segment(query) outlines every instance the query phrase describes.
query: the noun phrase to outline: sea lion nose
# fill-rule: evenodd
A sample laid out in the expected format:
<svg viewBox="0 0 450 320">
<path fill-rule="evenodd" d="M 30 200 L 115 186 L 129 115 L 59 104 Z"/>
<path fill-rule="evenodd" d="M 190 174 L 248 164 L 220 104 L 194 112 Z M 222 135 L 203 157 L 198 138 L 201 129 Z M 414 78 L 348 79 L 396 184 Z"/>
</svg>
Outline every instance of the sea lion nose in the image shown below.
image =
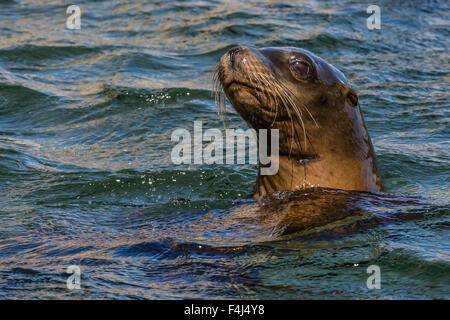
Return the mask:
<svg viewBox="0 0 450 320">
<path fill-rule="evenodd" d="M 229 54 L 230 61 L 231 67 L 234 67 L 235 62 L 237 53 L 243 50 L 243 48 L 239 46 L 237 47 L 235 47 L 229 50 L 228 54 Z"/>
</svg>

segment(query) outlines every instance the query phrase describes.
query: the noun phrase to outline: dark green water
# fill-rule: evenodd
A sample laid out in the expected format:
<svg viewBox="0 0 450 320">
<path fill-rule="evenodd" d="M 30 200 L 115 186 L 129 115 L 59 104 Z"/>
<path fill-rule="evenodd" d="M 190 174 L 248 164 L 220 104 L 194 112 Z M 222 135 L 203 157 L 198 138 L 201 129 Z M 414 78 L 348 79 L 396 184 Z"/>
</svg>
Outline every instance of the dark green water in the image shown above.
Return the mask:
<svg viewBox="0 0 450 320">
<path fill-rule="evenodd" d="M 366 8 L 373 2 L 333 1 L 157 1 L 142 2 L 77 1 L 82 13 L 80 30 L 66 29 L 67 1 L 0 1 L 0 298 L 130 298 L 393 299 L 450 298 L 449 191 L 449 6 L 447 1 L 377 1 L 381 9 L 381 30 L 371 30 L 366 28 Z M 171 133 L 177 127 L 192 129 L 194 120 L 202 120 L 205 128 L 223 128 L 212 94 L 211 76 L 219 57 L 234 45 L 305 47 L 340 68 L 357 89 L 369 132 L 374 143 L 387 195 L 367 195 L 360 217 L 287 238 L 279 237 L 244 216 L 246 210 L 234 210 L 237 204 L 253 204 L 249 198 L 257 172 L 253 165 L 207 165 L 177 166 L 170 161 Z M 81 269 L 81 290 L 66 289 L 67 266 L 78 265 Z M 368 289 L 366 268 L 377 264 L 381 271 L 381 289 Z M 228 126 L 246 128 L 244 121 L 229 107 Z"/>
</svg>

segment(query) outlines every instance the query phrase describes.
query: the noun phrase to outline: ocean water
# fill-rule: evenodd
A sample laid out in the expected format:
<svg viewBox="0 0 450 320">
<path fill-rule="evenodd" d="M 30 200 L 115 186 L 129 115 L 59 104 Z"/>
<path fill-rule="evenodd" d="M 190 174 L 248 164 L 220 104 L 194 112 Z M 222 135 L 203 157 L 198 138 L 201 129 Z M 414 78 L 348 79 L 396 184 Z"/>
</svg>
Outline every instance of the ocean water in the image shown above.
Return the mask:
<svg viewBox="0 0 450 320">
<path fill-rule="evenodd" d="M 38 1 L 0 0 L 0 299 L 178 299 L 189 298 L 212 299 L 450 299 L 449 184 L 449 88 L 449 3 L 445 1 L 376 1 L 381 10 L 381 30 L 369 30 L 366 25 L 368 1 L 271 1 L 267 0 L 227 1 Z M 220 56 L 235 45 L 303 47 L 330 61 L 346 75 L 357 91 L 386 188 L 386 194 L 351 195 L 360 204 L 358 214 L 341 221 L 283 236 L 274 231 L 274 226 L 254 218 L 256 203 L 250 198 L 257 171 L 255 165 L 175 165 L 170 161 L 171 133 L 177 128 L 193 129 L 194 120 L 203 121 L 204 128 L 247 128 L 245 123 L 228 105 L 226 125 L 218 112 L 212 89 L 212 75 Z M 81 29 L 67 29 L 67 6 L 74 4 L 81 8 Z M 67 289 L 68 267 L 74 265 L 81 269 L 81 289 Z M 381 289 L 368 289 L 369 265 L 380 267 Z"/>
</svg>

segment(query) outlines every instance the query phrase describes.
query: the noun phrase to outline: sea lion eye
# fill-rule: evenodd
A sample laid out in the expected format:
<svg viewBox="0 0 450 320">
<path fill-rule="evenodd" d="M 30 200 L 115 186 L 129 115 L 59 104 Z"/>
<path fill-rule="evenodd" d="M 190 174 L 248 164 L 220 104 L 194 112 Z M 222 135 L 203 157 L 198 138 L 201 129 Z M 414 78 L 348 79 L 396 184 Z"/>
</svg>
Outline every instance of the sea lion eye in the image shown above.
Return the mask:
<svg viewBox="0 0 450 320">
<path fill-rule="evenodd" d="M 290 67 L 293 72 L 298 76 L 302 78 L 306 78 L 309 74 L 310 72 L 310 68 L 309 64 L 301 60 L 292 60 L 290 63 Z"/>
</svg>

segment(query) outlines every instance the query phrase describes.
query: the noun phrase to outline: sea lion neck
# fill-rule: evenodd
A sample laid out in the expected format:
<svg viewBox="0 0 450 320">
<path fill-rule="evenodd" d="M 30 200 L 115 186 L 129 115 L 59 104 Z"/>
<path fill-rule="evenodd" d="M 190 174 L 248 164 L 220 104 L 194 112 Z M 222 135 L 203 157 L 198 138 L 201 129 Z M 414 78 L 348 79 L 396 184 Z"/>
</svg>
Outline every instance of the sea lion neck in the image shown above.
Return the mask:
<svg viewBox="0 0 450 320">
<path fill-rule="evenodd" d="M 258 174 L 254 191 L 254 198 L 258 198 L 269 193 L 284 190 L 289 190 L 294 191 L 308 188 L 321 187 L 346 190 L 368 191 L 375 192 L 383 190 L 382 184 L 377 171 L 377 167 L 373 157 L 370 154 L 372 149 L 367 149 L 366 155 L 361 154 L 357 155 L 353 154 L 338 154 L 318 155 L 314 157 L 310 157 L 302 158 L 284 155 L 279 155 L 278 160 L 278 170 L 276 174 L 272 175 L 261 175 L 261 169 L 262 165 L 259 163 Z"/>
</svg>

